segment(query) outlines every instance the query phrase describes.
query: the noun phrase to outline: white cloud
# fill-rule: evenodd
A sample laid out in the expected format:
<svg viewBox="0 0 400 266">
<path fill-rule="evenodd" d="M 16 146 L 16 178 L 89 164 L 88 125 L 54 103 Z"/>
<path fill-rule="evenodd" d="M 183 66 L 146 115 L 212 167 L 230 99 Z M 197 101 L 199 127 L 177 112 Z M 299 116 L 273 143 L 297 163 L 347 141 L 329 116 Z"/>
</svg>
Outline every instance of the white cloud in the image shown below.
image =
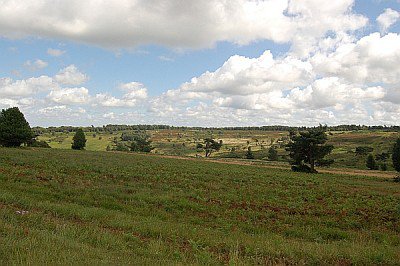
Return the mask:
<svg viewBox="0 0 400 266">
<path fill-rule="evenodd" d="M 39 92 L 47 91 L 58 87 L 58 84 L 54 83 L 53 79 L 47 76 L 41 76 L 39 77 L 34 77 L 23 80 L 18 80 L 14 81 L 10 78 L 0 78 L 0 96 L 5 97 L 24 97 L 29 96 L 35 94 Z"/>
<path fill-rule="evenodd" d="M 311 61 L 315 69 L 315 71 L 326 76 L 337 76 L 345 78 L 349 81 L 362 84 L 370 82 L 377 83 L 387 83 L 391 84 L 400 82 L 400 66 L 398 62 L 400 61 L 400 35 L 395 33 L 390 33 L 386 35 L 382 36 L 378 33 L 373 33 L 362 38 L 356 42 L 344 43 L 339 46 L 336 50 L 331 53 L 322 52 L 315 55 Z"/>
<path fill-rule="evenodd" d="M 47 53 L 47 54 L 54 57 L 59 57 L 65 54 L 66 52 L 66 51 L 58 49 L 48 48 Z"/>
<path fill-rule="evenodd" d="M 88 80 L 88 76 L 85 74 L 79 71 L 77 67 L 75 65 L 71 65 L 61 70 L 55 75 L 54 79 L 58 82 L 65 85 L 73 85 L 75 86 L 80 85 L 84 83 Z"/>
<path fill-rule="evenodd" d="M 400 12 L 397 11 L 390 8 L 386 8 L 384 12 L 377 17 L 376 21 L 377 21 L 380 28 L 381 32 L 386 33 L 391 26 L 397 22 L 400 18 Z"/>
<path fill-rule="evenodd" d="M 30 70 L 32 71 L 36 71 L 47 67 L 48 65 L 48 63 L 42 60 L 38 59 L 32 62 L 29 60 L 24 63 L 24 66 Z"/>
<path fill-rule="evenodd" d="M 89 90 L 83 87 L 79 87 L 81 88 L 68 88 L 51 91 L 47 97 L 47 98 L 56 103 L 61 104 L 83 104 L 88 102 L 89 100 Z"/>
<path fill-rule="evenodd" d="M 137 103 L 146 99 L 147 99 L 147 90 L 142 83 L 136 82 L 131 82 L 129 83 L 123 83 L 118 86 L 119 89 L 124 92 L 121 98 L 117 98 L 107 93 L 100 93 L 95 96 L 93 100 L 94 106 L 113 107 L 133 107 L 137 105 Z"/>
<path fill-rule="evenodd" d="M 280 59 L 274 59 L 270 51 L 265 51 L 259 58 L 251 58 L 235 55 L 230 58 L 218 69 L 214 72 L 206 72 L 197 78 L 193 78 L 191 81 L 184 84 L 177 90 L 170 90 L 164 95 L 172 100 L 179 99 L 185 99 L 208 98 L 213 94 L 224 95 L 252 95 L 256 93 L 265 93 L 282 90 L 287 88 L 306 85 L 314 79 L 311 63 L 297 59 L 290 56 Z"/>
<path fill-rule="evenodd" d="M 293 41 L 297 43 L 295 50 L 302 53 L 305 47 L 301 47 L 299 41 L 311 44 L 315 42 L 315 38 L 323 37 L 328 31 L 349 31 L 356 30 L 365 25 L 367 19 L 350 12 L 355 0 L 339 0 L 327 2 L 322 0 L 293 1 L 285 0 L 267 0 L 263 1 L 243 0 L 216 0 L 212 1 L 206 0 L 191 1 L 189 5 L 181 0 L 160 1 L 156 0 L 143 0 L 110 2 L 93 0 L 83 1 L 74 0 L 66 1 L 55 1 L 47 0 L 37 1 L 31 0 L 21 3 L 15 0 L 3 0 L 0 9 L 0 34 L 9 37 L 35 36 L 68 39 L 108 47 L 132 47 L 145 44 L 155 44 L 178 48 L 200 48 L 209 47 L 220 41 L 228 41 L 243 45 L 258 40 L 267 39 L 282 43 Z"/>
</svg>

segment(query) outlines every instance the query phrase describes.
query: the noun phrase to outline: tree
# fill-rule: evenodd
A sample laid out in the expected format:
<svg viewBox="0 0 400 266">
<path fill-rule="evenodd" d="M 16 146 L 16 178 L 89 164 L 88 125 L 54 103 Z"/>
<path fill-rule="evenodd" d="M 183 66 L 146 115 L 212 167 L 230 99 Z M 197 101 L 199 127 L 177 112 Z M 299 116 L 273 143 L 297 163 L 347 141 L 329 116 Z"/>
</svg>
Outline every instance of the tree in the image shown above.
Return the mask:
<svg viewBox="0 0 400 266">
<path fill-rule="evenodd" d="M 249 145 L 248 150 L 246 153 L 246 159 L 254 159 L 255 158 L 253 154 L 250 146 Z"/>
<path fill-rule="evenodd" d="M 392 160 L 393 165 L 394 169 L 398 172 L 400 172 L 400 138 L 398 138 L 395 143 L 393 147 Z"/>
<path fill-rule="evenodd" d="M 326 145 L 327 137 L 326 132 L 326 126 L 320 126 L 319 127 L 310 129 L 296 133 L 297 132 L 291 131 L 289 132 L 290 136 L 290 142 L 286 145 L 286 149 L 289 153 L 290 158 L 291 158 L 290 162 L 292 166 L 292 170 L 296 171 L 314 173 L 318 173 L 315 169 L 315 165 L 323 166 L 327 166 L 334 162 L 331 160 L 327 160 L 323 158 L 327 155 L 330 154 L 333 149 L 333 145 Z"/>
<path fill-rule="evenodd" d="M 14 107 L 7 109 L 3 109 L 0 114 L 0 145 L 7 147 L 19 147 L 22 143 L 26 143 L 32 139 L 33 135 L 29 124 L 26 120 L 24 116 L 20 111 L 18 107 Z"/>
<path fill-rule="evenodd" d="M 366 146 L 360 146 L 356 147 L 355 151 L 356 155 L 365 155 L 369 153 L 373 152 L 374 149 L 372 147 Z"/>
<path fill-rule="evenodd" d="M 140 135 L 136 135 L 133 137 L 133 141 L 131 143 L 130 150 L 134 152 L 147 152 L 147 153 L 154 149 L 151 145 L 152 141 L 150 140 L 150 136 L 149 136 L 146 134 L 138 134 Z"/>
<path fill-rule="evenodd" d="M 205 138 L 207 139 L 204 139 L 205 147 L 205 155 L 206 157 L 210 157 L 212 152 L 215 151 L 219 151 L 222 146 L 222 141 L 218 142 L 213 139 L 209 138 Z"/>
<path fill-rule="evenodd" d="M 366 165 L 368 169 L 373 170 L 378 170 L 379 168 L 379 167 L 376 162 L 374 156 L 371 154 L 369 154 L 366 161 Z"/>
<path fill-rule="evenodd" d="M 82 129 L 78 129 L 75 134 L 73 138 L 72 149 L 77 150 L 83 150 L 85 148 L 86 144 L 86 138 L 84 133 Z"/>
<path fill-rule="evenodd" d="M 273 147 L 270 147 L 268 151 L 268 155 L 267 156 L 268 160 L 274 161 L 278 160 L 278 154 L 277 150 Z"/>
</svg>

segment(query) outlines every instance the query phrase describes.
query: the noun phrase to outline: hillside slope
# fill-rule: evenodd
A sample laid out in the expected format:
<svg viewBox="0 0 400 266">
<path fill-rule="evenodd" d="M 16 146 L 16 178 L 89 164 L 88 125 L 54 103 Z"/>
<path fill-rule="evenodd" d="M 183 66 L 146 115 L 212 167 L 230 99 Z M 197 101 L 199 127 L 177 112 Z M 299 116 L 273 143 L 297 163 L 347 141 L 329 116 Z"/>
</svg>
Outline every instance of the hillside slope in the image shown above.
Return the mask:
<svg viewBox="0 0 400 266">
<path fill-rule="evenodd" d="M 280 169 L 270 169 L 254 166 L 217 164 L 201 160 L 183 160 L 131 154 L 43 149 L 0 149 L 0 264 L 57 264 L 84 263 L 152 264 L 156 263 L 181 264 L 235 264 L 278 263 L 397 264 L 400 259 L 400 185 L 381 178 L 326 174 L 313 175 L 294 173 Z"/>
</svg>

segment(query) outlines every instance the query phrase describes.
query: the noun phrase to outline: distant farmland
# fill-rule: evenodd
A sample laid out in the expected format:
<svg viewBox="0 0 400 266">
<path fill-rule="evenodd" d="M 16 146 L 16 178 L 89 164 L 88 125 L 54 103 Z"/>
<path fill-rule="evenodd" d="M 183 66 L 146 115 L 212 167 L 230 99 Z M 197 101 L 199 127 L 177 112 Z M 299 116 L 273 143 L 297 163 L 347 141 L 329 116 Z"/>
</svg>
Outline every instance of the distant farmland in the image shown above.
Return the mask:
<svg viewBox="0 0 400 266">
<path fill-rule="evenodd" d="M 400 184 L 384 178 L 321 173 L 316 175 L 295 173 L 280 169 L 270 169 L 254 166 L 218 164 L 204 160 L 183 160 L 136 154 L 48 149 L 0 149 L 0 264 L 155 264 L 159 263 L 176 264 L 326 264 L 355 265 L 374 264 L 397 265 L 400 259 Z M 354 144 L 343 135 L 339 142 Z"/>
</svg>

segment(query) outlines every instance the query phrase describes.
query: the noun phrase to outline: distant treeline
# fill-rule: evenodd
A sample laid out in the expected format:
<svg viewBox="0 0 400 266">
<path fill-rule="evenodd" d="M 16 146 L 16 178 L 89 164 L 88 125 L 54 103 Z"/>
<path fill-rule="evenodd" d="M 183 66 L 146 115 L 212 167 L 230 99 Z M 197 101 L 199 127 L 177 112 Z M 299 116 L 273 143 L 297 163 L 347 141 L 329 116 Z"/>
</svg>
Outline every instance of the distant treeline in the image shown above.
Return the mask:
<svg viewBox="0 0 400 266">
<path fill-rule="evenodd" d="M 59 132 L 64 132 L 64 133 L 77 131 L 78 128 L 82 128 L 86 132 L 111 132 L 126 131 L 163 130 L 171 130 L 175 129 L 182 130 L 250 130 L 273 131 L 282 131 L 305 130 L 312 127 L 296 127 L 275 125 L 273 126 L 247 127 L 180 127 L 164 125 L 103 125 L 105 126 L 97 127 L 93 126 L 87 127 L 59 126 L 61 127 L 36 127 L 32 128 L 33 132 L 38 135 L 46 133 Z M 329 131 L 357 131 L 362 130 L 377 131 L 400 132 L 400 126 L 376 126 L 354 125 L 339 125 L 337 126 L 328 126 L 327 129 Z"/>
</svg>

